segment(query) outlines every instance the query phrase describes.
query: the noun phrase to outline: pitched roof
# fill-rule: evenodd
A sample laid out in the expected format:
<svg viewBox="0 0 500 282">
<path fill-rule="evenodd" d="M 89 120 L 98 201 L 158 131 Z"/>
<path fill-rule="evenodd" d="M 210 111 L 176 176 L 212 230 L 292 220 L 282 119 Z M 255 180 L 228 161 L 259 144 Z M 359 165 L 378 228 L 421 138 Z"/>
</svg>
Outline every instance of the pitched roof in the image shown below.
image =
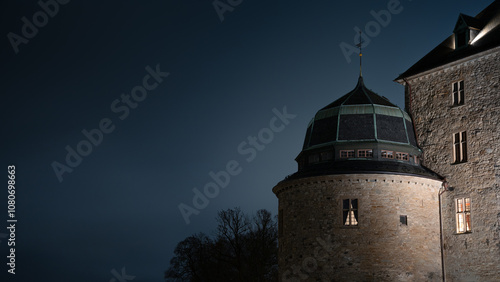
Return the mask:
<svg viewBox="0 0 500 282">
<path fill-rule="evenodd" d="M 467 27 L 478 29 L 482 29 L 483 28 L 485 24 L 484 24 L 483 20 L 460 13 L 459 18 L 455 27 L 455 30 L 457 30 L 463 22 Z"/>
<path fill-rule="evenodd" d="M 431 69 L 442 66 L 447 64 L 488 50 L 500 46 L 500 0 L 496 0 L 475 17 L 472 17 L 460 14 L 457 24 L 462 20 L 470 27 L 474 28 L 481 29 L 472 43 L 465 47 L 456 49 L 454 48 L 455 42 L 455 36 L 452 34 L 416 63 L 403 73 L 398 76 L 395 80 L 400 81 L 404 79 Z"/>
<path fill-rule="evenodd" d="M 385 98 L 380 96 L 367 88 L 366 87 L 363 81 L 363 77 L 361 75 L 355 88 L 351 91 L 337 100 L 323 108 L 323 110 L 344 105 L 353 105 L 370 104 L 385 105 L 383 106 L 397 107 L 396 105 L 392 104 L 389 100 Z"/>
</svg>

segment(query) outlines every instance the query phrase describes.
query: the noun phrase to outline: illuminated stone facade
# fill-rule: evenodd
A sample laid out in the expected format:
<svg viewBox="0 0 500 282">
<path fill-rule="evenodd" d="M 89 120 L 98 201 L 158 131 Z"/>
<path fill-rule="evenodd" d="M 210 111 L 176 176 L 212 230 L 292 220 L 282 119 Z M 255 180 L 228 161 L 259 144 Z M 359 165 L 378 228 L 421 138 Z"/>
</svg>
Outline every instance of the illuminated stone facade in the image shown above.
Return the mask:
<svg viewBox="0 0 500 282">
<path fill-rule="evenodd" d="M 407 98 L 411 100 L 411 112 L 414 119 L 419 145 L 424 151 L 423 164 L 446 178 L 453 190 L 443 194 L 443 216 L 446 277 L 448 281 L 500 281 L 500 105 L 500 49 L 498 47 L 478 54 L 461 62 L 453 63 L 421 75 L 415 75 L 407 80 Z M 470 227 L 460 230 L 457 213 L 457 199 L 470 199 Z M 466 161 L 457 162 L 455 155 L 454 134 L 462 132 L 466 133 Z M 453 82 L 464 81 L 464 101 L 462 105 L 453 105 Z"/>
<path fill-rule="evenodd" d="M 278 184 L 273 190 L 279 198 L 279 207 L 282 235 L 279 240 L 279 265 L 281 281 L 441 281 L 441 265 L 439 227 L 438 192 L 443 182 L 437 180 L 405 175 L 383 174 L 346 174 L 311 177 L 287 181 Z M 347 199 L 356 199 L 358 209 L 356 219 L 357 225 L 345 226 L 343 214 L 343 202 Z"/>
<path fill-rule="evenodd" d="M 452 35 L 395 80 L 405 86 L 405 107 L 409 115 L 366 88 L 361 77 L 355 89 L 319 111 L 309 125 L 302 151 L 296 159 L 299 165 L 298 171 L 276 185 L 273 190 L 279 200 L 279 281 L 500 281 L 500 9 L 500 1 L 496 0 L 474 18 L 460 13 Z"/>
</svg>

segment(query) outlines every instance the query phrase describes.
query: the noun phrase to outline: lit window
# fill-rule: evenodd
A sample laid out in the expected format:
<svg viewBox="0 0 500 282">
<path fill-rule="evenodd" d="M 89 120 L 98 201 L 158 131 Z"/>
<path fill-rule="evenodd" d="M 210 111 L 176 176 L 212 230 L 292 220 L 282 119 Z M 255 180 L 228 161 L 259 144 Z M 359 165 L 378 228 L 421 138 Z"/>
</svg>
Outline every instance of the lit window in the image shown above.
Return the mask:
<svg viewBox="0 0 500 282">
<path fill-rule="evenodd" d="M 341 150 L 340 153 L 340 157 L 343 158 L 353 158 L 355 155 L 354 150 Z"/>
<path fill-rule="evenodd" d="M 344 226 L 357 226 L 358 224 L 358 200 L 356 199 L 344 199 L 342 204 L 343 206 L 343 216 L 342 221 Z"/>
<path fill-rule="evenodd" d="M 409 155 L 408 153 L 396 152 L 396 159 L 399 160 L 408 161 L 409 159 Z"/>
<path fill-rule="evenodd" d="M 457 233 L 463 233 L 470 232 L 471 230 L 471 203 L 470 198 L 458 198 L 460 199 L 456 199 L 456 217 L 457 229 Z"/>
<path fill-rule="evenodd" d="M 330 151 L 326 152 L 322 152 L 321 155 L 321 161 L 325 161 L 332 160 L 333 158 L 333 153 Z"/>
<path fill-rule="evenodd" d="M 463 105 L 464 103 L 464 80 L 453 83 L 452 88 L 452 105 L 454 106 Z"/>
<path fill-rule="evenodd" d="M 394 152 L 392 151 L 382 150 L 381 152 L 381 156 L 382 158 L 393 159 L 394 157 Z"/>
<path fill-rule="evenodd" d="M 453 136 L 453 163 L 462 163 L 467 161 L 467 136 L 466 131 L 462 131 L 464 132 L 455 133 Z"/>
<path fill-rule="evenodd" d="M 371 149 L 361 149 L 363 150 L 358 150 L 358 157 L 363 158 L 372 158 L 373 156 L 373 150 Z"/>
</svg>

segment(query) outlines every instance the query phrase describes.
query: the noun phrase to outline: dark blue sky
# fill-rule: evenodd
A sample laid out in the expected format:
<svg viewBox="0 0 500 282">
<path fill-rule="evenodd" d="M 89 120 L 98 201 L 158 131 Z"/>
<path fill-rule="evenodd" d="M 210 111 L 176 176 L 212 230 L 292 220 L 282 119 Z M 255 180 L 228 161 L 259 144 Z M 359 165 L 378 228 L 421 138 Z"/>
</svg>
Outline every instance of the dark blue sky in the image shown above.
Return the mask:
<svg viewBox="0 0 500 282">
<path fill-rule="evenodd" d="M 460 12 L 474 16 L 492 1 L 485 1 L 372 1 L 229 1 L 237 5 L 221 19 L 210 1 L 73 1 L 59 5 L 44 22 L 41 6 L 35 1 L 10 1 L 1 9 L 2 127 L 2 145 L 1 164 L 6 178 L 8 165 L 16 165 L 16 276 L 6 274 L 7 241 L 1 235 L 7 233 L 7 182 L 2 185 L 0 216 L 1 281 L 111 281 L 125 267 L 127 275 L 135 276 L 134 281 L 161 281 L 177 243 L 193 233 L 214 231 L 217 211 L 238 206 L 248 214 L 264 208 L 277 214 L 277 200 L 271 190 L 276 183 L 296 170 L 294 159 L 301 149 L 307 124 L 317 110 L 351 90 L 358 80 L 358 57 L 352 54 L 349 64 L 339 46 L 343 43 L 353 46 L 356 26 L 371 35 L 364 49 L 363 72 L 367 87 L 403 107 L 403 87 L 392 81 L 450 34 Z M 211 180 L 209 173 L 225 170 L 228 163 L 238 165 L 227 186 L 215 194 L 197 215 L 190 215 L 188 225 L 177 207 L 182 203 L 191 206 L 195 187 L 201 191 Z M 372 11 L 389 10 L 393 12 L 390 20 L 374 25 Z M 69 148 L 76 150 L 81 142 L 80 150 L 86 154 L 70 166 L 65 159 Z M 23 16 L 32 23 L 34 13 L 40 26 L 37 32 L 24 28 L 29 38 L 23 39 Z M 96 146 L 91 144 L 81 130 L 91 131 L 101 126 L 110 133 L 94 134 Z M 253 150 L 247 137 L 259 135 L 267 142 Z M 52 165 L 55 161 L 73 171 L 62 173 L 60 182 Z M 293 118 L 286 121 L 274 118 L 284 107 Z M 135 103 L 121 99 L 132 92 L 141 100 Z M 147 78 L 158 67 L 161 76 Z M 279 130 L 269 131 L 271 120 Z M 15 48 L 11 43 L 12 33 L 16 34 Z"/>
</svg>

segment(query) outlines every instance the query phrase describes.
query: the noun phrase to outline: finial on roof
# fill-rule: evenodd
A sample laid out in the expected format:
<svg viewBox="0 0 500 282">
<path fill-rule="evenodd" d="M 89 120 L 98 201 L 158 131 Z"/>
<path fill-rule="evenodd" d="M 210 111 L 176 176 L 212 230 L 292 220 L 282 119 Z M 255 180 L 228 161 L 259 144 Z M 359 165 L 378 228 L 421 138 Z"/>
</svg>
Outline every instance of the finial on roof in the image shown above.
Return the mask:
<svg viewBox="0 0 500 282">
<path fill-rule="evenodd" d="M 364 43 L 364 41 L 362 39 L 361 33 L 363 32 L 359 31 L 360 36 L 359 37 L 359 43 L 355 46 L 359 47 L 359 51 L 360 65 L 360 71 L 359 76 L 362 77 L 362 43 Z"/>
</svg>

